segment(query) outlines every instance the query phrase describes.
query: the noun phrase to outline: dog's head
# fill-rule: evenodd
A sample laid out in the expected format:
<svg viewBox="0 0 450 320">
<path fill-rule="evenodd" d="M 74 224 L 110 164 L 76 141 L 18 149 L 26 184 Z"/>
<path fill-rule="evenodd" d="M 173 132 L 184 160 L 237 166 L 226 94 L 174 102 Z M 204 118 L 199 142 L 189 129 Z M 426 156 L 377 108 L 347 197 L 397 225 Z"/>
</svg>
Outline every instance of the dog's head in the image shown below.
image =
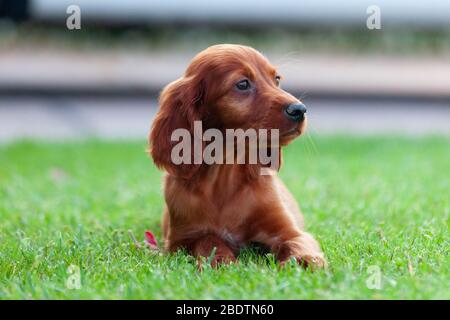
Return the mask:
<svg viewBox="0 0 450 320">
<path fill-rule="evenodd" d="M 196 120 L 202 121 L 203 129 L 215 128 L 223 131 L 227 129 L 279 129 L 280 145 L 286 145 L 306 129 L 306 108 L 299 100 L 280 88 L 281 75 L 277 71 L 262 54 L 250 47 L 238 45 L 223 44 L 210 47 L 200 53 L 192 60 L 183 77 L 169 84 L 162 92 L 160 98 L 160 108 L 154 122 L 150 137 L 151 153 L 155 163 L 172 173 L 176 171 L 178 175 L 187 176 L 195 165 L 181 165 L 174 168 L 170 161 L 171 149 L 174 144 L 170 139 L 172 131 L 180 127 L 186 129 L 193 133 L 193 125 Z"/>
</svg>

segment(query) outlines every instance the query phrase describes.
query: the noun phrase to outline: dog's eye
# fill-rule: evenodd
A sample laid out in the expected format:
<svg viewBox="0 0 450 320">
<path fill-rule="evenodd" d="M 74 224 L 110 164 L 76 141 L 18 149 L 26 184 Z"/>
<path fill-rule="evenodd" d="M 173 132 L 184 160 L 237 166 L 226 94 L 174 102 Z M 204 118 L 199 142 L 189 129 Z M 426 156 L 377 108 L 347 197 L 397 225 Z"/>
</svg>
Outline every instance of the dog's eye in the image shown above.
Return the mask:
<svg viewBox="0 0 450 320">
<path fill-rule="evenodd" d="M 281 78 L 281 76 L 275 76 L 275 81 L 277 85 L 278 86 L 279 86 Z"/>
<path fill-rule="evenodd" d="M 250 82 L 247 80 L 243 80 L 241 81 L 236 84 L 236 88 L 239 90 L 246 90 L 250 89 Z"/>
</svg>

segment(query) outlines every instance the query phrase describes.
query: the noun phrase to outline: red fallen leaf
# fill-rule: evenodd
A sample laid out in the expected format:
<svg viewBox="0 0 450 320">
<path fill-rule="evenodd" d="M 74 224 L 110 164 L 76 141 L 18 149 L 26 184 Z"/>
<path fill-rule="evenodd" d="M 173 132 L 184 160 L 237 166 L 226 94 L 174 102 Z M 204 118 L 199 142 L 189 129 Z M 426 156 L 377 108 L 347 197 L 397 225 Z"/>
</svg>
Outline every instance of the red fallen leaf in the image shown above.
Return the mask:
<svg viewBox="0 0 450 320">
<path fill-rule="evenodd" d="M 145 231 L 145 243 L 149 246 L 154 249 L 158 249 L 158 244 L 156 239 L 154 235 L 149 231 Z"/>
</svg>

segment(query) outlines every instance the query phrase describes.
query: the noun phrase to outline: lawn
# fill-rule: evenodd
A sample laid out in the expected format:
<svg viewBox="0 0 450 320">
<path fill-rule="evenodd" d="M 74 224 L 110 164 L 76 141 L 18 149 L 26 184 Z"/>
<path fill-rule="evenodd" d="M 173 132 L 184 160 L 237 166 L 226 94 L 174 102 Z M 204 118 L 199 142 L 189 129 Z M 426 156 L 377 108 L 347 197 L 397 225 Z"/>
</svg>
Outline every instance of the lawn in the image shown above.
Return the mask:
<svg viewBox="0 0 450 320">
<path fill-rule="evenodd" d="M 145 248 L 137 248 L 130 237 L 129 229 L 140 242 L 144 239 L 144 230 L 151 230 L 161 240 L 160 219 L 163 203 L 159 173 L 145 154 L 145 142 L 109 142 L 93 141 L 62 143 L 23 142 L 0 146 L 0 299 L 26 298 L 53 299 L 101 299 L 105 298 L 146 299 L 268 299 L 404 299 L 429 298 L 450 299 L 449 241 L 450 139 L 442 137 L 425 138 L 324 136 L 300 139 L 285 150 L 283 167 L 280 174 L 301 205 L 308 229 L 320 242 L 329 263 L 328 271 L 308 272 L 293 264 L 280 268 L 271 255 L 262 256 L 250 249 L 244 250 L 239 259 L 239 264 L 213 269 L 206 267 L 199 273 L 193 259 L 182 252 L 169 256 L 160 255 Z M 77 267 L 80 271 L 81 282 L 78 290 L 76 282 Z"/>
</svg>

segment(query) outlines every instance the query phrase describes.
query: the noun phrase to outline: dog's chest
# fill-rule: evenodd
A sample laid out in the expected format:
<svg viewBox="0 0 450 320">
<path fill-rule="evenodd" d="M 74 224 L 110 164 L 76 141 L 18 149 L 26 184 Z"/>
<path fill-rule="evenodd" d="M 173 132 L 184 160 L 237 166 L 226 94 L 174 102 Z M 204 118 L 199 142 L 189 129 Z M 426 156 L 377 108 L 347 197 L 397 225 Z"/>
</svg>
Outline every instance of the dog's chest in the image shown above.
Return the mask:
<svg viewBox="0 0 450 320">
<path fill-rule="evenodd" d="M 270 190 L 269 186 L 273 183 L 271 177 L 260 177 L 257 181 L 253 180 L 249 180 L 242 176 L 239 172 L 227 171 L 211 176 L 210 185 L 204 190 L 205 194 L 204 200 L 211 204 L 212 210 L 206 214 L 208 219 L 213 222 L 224 238 L 233 243 L 237 243 L 247 236 L 246 234 L 249 226 L 249 221 L 255 221 L 254 217 L 260 212 L 262 207 L 267 207 L 266 203 L 277 201 Z"/>
<path fill-rule="evenodd" d="M 216 169 L 212 170 L 203 189 L 205 199 L 212 203 L 216 209 L 224 215 L 231 212 L 251 210 L 256 203 L 256 197 L 258 192 L 255 187 L 255 181 L 249 181 L 244 172 L 238 169 L 234 166 L 227 167 L 225 166 L 221 166 Z"/>
</svg>

